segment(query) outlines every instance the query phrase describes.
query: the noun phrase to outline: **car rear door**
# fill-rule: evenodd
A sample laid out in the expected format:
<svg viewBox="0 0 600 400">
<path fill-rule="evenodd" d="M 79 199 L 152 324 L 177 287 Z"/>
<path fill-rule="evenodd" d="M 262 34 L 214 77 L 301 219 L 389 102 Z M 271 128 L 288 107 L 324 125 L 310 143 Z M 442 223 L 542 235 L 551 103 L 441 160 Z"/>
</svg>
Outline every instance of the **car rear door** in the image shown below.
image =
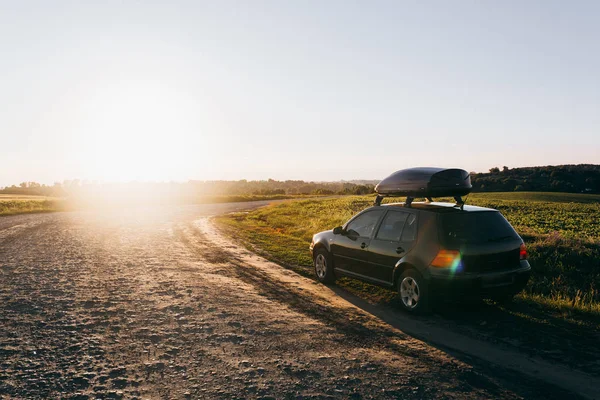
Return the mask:
<svg viewBox="0 0 600 400">
<path fill-rule="evenodd" d="M 375 236 L 370 242 L 368 254 L 369 263 L 365 272 L 381 283 L 393 284 L 393 270 L 398 261 L 412 250 L 417 237 L 418 215 L 416 211 L 408 210 L 389 210 L 385 216 Z"/>
<path fill-rule="evenodd" d="M 363 264 L 367 262 L 368 247 L 372 236 L 385 210 L 379 209 L 368 210 L 358 215 L 347 223 L 342 234 L 336 235 L 331 247 L 334 260 L 334 268 L 342 272 L 347 272 L 351 274 L 359 274 Z"/>
</svg>

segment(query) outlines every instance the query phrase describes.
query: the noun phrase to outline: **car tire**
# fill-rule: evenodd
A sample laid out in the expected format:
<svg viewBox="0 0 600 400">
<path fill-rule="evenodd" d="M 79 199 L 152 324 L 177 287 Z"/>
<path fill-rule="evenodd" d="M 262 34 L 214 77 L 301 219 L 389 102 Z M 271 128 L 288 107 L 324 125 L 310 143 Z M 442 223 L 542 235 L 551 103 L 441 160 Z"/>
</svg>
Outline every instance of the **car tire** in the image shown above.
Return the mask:
<svg viewBox="0 0 600 400">
<path fill-rule="evenodd" d="M 397 284 L 397 289 L 401 307 L 408 312 L 414 314 L 425 314 L 430 312 L 430 299 L 427 282 L 418 271 L 411 269 L 406 269 L 399 278 Z"/>
<path fill-rule="evenodd" d="M 318 281 L 322 283 L 329 284 L 335 283 L 336 278 L 333 269 L 332 259 L 331 255 L 327 250 L 323 248 L 318 248 L 314 253 L 314 259 L 313 257 L 315 275 Z"/>
</svg>

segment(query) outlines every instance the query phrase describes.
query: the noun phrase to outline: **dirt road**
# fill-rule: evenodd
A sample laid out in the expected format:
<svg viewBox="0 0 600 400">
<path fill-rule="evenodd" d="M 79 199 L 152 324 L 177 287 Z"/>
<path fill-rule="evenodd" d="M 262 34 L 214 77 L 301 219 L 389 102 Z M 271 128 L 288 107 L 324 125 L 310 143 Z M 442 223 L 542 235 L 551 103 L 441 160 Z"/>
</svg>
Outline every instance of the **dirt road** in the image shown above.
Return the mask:
<svg viewBox="0 0 600 400">
<path fill-rule="evenodd" d="M 265 202 L 100 212 L 57 213 L 0 218 L 0 398 L 70 398 L 74 399 L 119 398 L 177 399 L 196 398 L 297 398 L 577 398 L 577 388 L 545 382 L 543 376 L 537 379 L 496 362 L 435 347 L 415 338 L 420 322 L 407 320 L 407 333 L 403 332 L 401 319 L 371 312 L 352 299 L 245 251 L 215 230 L 207 216 L 261 205 Z M 579 393 L 591 397 L 585 389 Z"/>
</svg>

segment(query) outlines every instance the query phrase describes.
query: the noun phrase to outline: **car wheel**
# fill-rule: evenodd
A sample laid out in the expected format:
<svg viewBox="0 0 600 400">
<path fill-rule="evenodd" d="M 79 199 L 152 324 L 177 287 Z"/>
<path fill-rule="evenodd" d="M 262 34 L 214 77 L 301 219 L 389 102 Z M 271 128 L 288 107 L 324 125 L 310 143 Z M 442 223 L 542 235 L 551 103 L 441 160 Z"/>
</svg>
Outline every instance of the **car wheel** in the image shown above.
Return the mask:
<svg viewBox="0 0 600 400">
<path fill-rule="evenodd" d="M 336 278 L 334 274 L 333 267 L 331 260 L 331 256 L 329 252 L 324 248 L 320 248 L 315 251 L 314 256 L 314 262 L 315 274 L 317 278 L 320 282 L 330 284 L 335 282 Z"/>
<path fill-rule="evenodd" d="M 398 280 L 398 293 L 402 307 L 407 311 L 415 314 L 430 312 L 430 302 L 427 283 L 420 273 L 413 269 L 406 269 Z"/>
</svg>

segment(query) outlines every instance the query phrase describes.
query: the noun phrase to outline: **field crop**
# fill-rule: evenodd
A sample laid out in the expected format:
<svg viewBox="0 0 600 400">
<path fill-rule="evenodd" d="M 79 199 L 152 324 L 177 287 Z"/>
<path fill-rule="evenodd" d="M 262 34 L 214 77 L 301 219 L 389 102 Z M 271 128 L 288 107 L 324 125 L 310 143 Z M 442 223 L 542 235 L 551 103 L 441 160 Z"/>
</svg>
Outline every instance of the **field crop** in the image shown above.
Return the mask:
<svg viewBox="0 0 600 400">
<path fill-rule="evenodd" d="M 544 235 L 552 234 L 579 240 L 589 240 L 597 242 L 600 240 L 600 225 L 596 222 L 600 214 L 600 196 L 590 195 L 565 194 L 562 198 L 559 193 L 540 193 L 537 197 L 530 194 L 530 198 L 525 197 L 523 193 L 514 193 L 514 199 L 510 199 L 510 193 L 487 193 L 471 195 L 467 201 L 471 204 L 498 209 L 523 236 L 532 233 Z"/>
</svg>

